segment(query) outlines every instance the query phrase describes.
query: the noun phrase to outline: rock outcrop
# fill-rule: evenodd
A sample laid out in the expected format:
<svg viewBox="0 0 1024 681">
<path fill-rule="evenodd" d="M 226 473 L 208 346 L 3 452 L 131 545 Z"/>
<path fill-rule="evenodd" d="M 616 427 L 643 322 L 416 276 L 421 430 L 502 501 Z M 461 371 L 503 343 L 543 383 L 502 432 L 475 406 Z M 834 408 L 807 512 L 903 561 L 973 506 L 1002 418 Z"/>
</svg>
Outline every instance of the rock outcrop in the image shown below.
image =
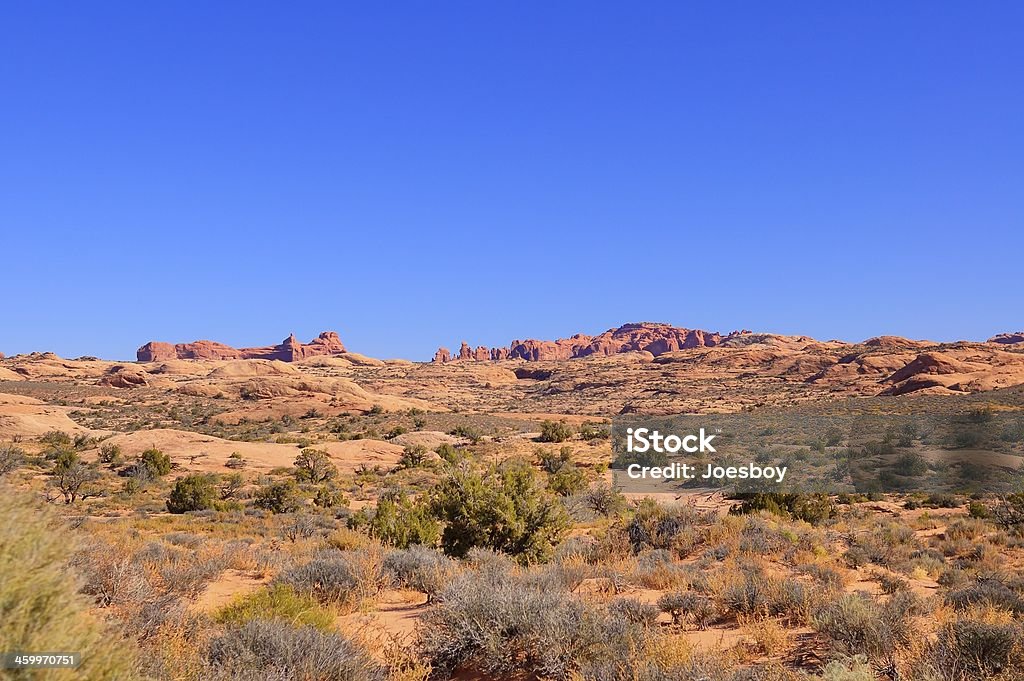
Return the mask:
<svg viewBox="0 0 1024 681">
<path fill-rule="evenodd" d="M 515 340 L 507 347 L 488 349 L 482 346 L 473 349 L 465 341 L 454 356 L 444 348 L 440 348 L 434 357 L 434 362 L 442 363 L 461 360 L 486 360 L 519 359 L 529 361 L 564 360 L 594 355 L 609 356 L 627 352 L 648 352 L 656 356 L 684 349 L 702 347 L 712 347 L 750 332 L 746 331 L 736 331 L 724 336 L 720 333 L 675 327 L 665 324 L 643 322 L 628 324 L 607 331 L 596 336 L 578 334 L 568 338 L 551 341 L 531 339 L 527 340 Z"/>
<path fill-rule="evenodd" d="M 997 335 L 987 340 L 988 343 L 1008 344 L 1013 344 L 1024 343 L 1024 331 L 1020 331 L 1015 333 L 1005 333 Z"/>
<path fill-rule="evenodd" d="M 312 357 L 344 354 L 346 350 L 337 333 L 327 330 L 307 344 L 300 343 L 293 334 L 276 346 L 252 348 L 236 348 L 217 342 L 205 340 L 173 345 L 165 342 L 150 342 L 137 349 L 137 359 L 141 362 L 164 362 L 177 359 L 216 360 L 266 359 L 293 362 Z"/>
</svg>

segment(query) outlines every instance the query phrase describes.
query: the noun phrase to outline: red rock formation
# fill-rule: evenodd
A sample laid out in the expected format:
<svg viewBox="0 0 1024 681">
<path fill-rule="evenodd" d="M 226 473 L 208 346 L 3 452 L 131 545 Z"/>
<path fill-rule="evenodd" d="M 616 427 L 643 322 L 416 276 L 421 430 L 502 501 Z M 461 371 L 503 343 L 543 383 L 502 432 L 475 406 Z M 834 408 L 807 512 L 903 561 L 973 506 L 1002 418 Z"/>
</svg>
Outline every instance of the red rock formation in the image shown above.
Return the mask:
<svg viewBox="0 0 1024 681">
<path fill-rule="evenodd" d="M 451 353 L 448 349 L 443 347 L 439 347 L 432 361 L 436 363 L 445 363 L 451 361 Z"/>
<path fill-rule="evenodd" d="M 719 333 L 673 327 L 666 324 L 646 323 L 634 323 L 611 329 L 597 336 L 578 334 L 569 338 L 550 341 L 532 339 L 523 341 L 514 340 L 508 348 L 492 348 L 489 352 L 480 346 L 474 351 L 464 342 L 457 356 L 435 354 L 434 362 L 443 362 L 468 359 L 481 360 L 521 359 L 528 361 L 560 360 L 597 355 L 608 356 L 625 352 L 646 351 L 656 356 L 681 349 L 719 345 L 724 341 L 750 332 L 746 331 L 734 332 L 724 337 Z"/>
<path fill-rule="evenodd" d="M 1006 333 L 997 335 L 987 340 L 986 342 L 1002 344 L 1011 344 L 1024 343 L 1024 331 L 1013 333 Z"/>
<path fill-rule="evenodd" d="M 929 352 L 920 354 L 912 361 L 891 375 L 887 381 L 897 383 L 922 374 L 929 374 L 936 375 L 962 373 L 971 370 L 958 360 L 944 356 L 938 353 Z"/>
<path fill-rule="evenodd" d="M 141 362 L 160 362 L 175 359 L 267 359 L 291 362 L 311 357 L 346 353 L 346 349 L 335 331 L 322 332 L 317 338 L 307 344 L 303 344 L 297 340 L 293 334 L 276 346 L 237 349 L 220 343 L 204 340 L 174 345 L 162 342 L 149 342 L 137 350 L 137 359 Z"/>
</svg>

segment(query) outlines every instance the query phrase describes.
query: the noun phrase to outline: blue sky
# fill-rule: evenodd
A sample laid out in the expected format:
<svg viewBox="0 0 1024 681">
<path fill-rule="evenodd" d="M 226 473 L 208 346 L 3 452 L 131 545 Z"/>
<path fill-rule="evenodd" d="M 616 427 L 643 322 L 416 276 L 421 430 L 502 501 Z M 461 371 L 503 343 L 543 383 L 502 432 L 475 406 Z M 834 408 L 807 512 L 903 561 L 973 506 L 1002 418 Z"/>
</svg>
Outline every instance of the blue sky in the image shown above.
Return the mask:
<svg viewBox="0 0 1024 681">
<path fill-rule="evenodd" d="M 7 3 L 0 20 L 0 351 L 131 358 L 145 340 L 215 339 L 238 345 L 258 345 L 335 328 L 351 349 L 375 356 L 428 359 L 438 345 L 503 345 L 515 338 L 554 338 L 646 319 L 722 331 L 740 328 L 855 340 L 886 333 L 943 340 L 976 339 L 1024 327 L 1021 285 L 1024 227 L 1024 9 L 1019 3 L 614 3 L 576 2 L 217 3 Z"/>
</svg>

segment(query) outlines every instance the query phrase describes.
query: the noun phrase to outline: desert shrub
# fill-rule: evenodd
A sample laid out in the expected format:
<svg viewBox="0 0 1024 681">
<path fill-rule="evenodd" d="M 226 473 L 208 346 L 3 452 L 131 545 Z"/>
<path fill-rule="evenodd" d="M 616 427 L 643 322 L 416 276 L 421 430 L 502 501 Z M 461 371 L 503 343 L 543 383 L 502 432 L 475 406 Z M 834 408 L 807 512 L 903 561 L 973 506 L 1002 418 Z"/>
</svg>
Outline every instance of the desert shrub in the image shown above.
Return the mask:
<svg viewBox="0 0 1024 681">
<path fill-rule="evenodd" d="M 40 442 L 54 448 L 68 448 L 72 446 L 73 442 L 71 436 L 64 431 L 53 430 L 45 433 L 39 438 Z"/>
<path fill-rule="evenodd" d="M 112 443 L 104 443 L 100 448 L 98 459 L 100 463 L 117 466 L 123 463 L 124 459 L 120 446 Z"/>
<path fill-rule="evenodd" d="M 404 468 L 414 468 L 423 464 L 427 457 L 429 451 L 426 446 L 419 444 L 413 444 L 405 447 L 398 463 L 399 467 Z"/>
<path fill-rule="evenodd" d="M 556 443 L 564 442 L 572 437 L 575 432 L 571 425 L 563 421 L 544 420 L 541 425 L 541 434 L 539 439 L 543 442 Z"/>
<path fill-rule="evenodd" d="M 718 595 L 718 599 L 725 610 L 736 615 L 780 616 L 803 623 L 810 618 L 812 610 L 820 599 L 818 590 L 805 584 L 768 573 L 758 567 L 742 564 L 737 574 L 725 584 Z"/>
<path fill-rule="evenodd" d="M 31 499 L 0 484 L 0 621 L 0 642 L 4 651 L 52 651 L 63 650 L 80 652 L 82 663 L 75 673 L 79 678 L 132 680 L 140 677 L 136 670 L 136 652 L 132 643 L 121 638 L 117 632 L 91 615 L 88 599 L 78 593 L 79 581 L 77 574 L 68 569 L 66 561 L 76 547 L 75 537 L 46 509 L 38 507 Z M 7 672 L 11 678 L 51 678 L 43 674 Z"/>
<path fill-rule="evenodd" d="M 166 475 L 170 472 L 172 467 L 170 457 L 155 447 L 143 451 L 139 459 L 140 465 L 145 468 L 152 478 L 157 478 Z"/>
<path fill-rule="evenodd" d="M 310 513 L 295 513 L 294 515 L 286 516 L 287 520 L 282 526 L 281 531 L 283 536 L 292 542 L 312 537 L 318 533 L 326 534 L 331 526 L 329 521 L 321 516 Z"/>
<path fill-rule="evenodd" d="M 716 609 L 712 600 L 706 596 L 692 591 L 677 591 L 664 594 L 658 599 L 657 606 L 662 612 L 670 614 L 674 624 L 681 624 L 684 620 L 689 619 L 702 630 L 706 629 L 716 618 Z"/>
<path fill-rule="evenodd" d="M 152 594 L 153 590 L 142 569 L 132 558 L 105 544 L 96 544 L 75 553 L 70 561 L 72 566 L 80 570 L 83 577 L 80 589 L 82 593 L 92 597 L 98 607 L 125 606 L 145 600 Z"/>
<path fill-rule="evenodd" d="M 0 476 L 3 476 L 19 467 L 23 463 L 25 456 L 25 452 L 20 448 L 14 445 L 4 445 L 0 447 Z"/>
<path fill-rule="evenodd" d="M 979 519 L 991 519 L 992 514 L 988 507 L 981 501 L 973 500 L 968 505 L 968 513 L 969 517 Z"/>
<path fill-rule="evenodd" d="M 561 448 L 557 451 L 545 448 L 537 448 L 536 452 L 540 466 L 546 473 L 554 473 L 571 461 L 572 453 L 571 446 L 567 446 Z"/>
<path fill-rule="evenodd" d="M 483 433 L 476 427 L 469 425 L 462 424 L 451 430 L 449 434 L 458 437 L 466 438 L 475 444 L 479 443 L 483 438 Z"/>
<path fill-rule="evenodd" d="M 1011 658 L 1024 633 L 1019 623 L 1013 622 L 996 623 L 965 619 L 951 622 L 940 629 L 934 657 L 940 669 L 946 673 L 948 678 L 989 678 L 1009 669 Z"/>
<path fill-rule="evenodd" d="M 876 576 L 883 592 L 890 595 L 898 592 L 910 590 L 910 584 L 908 580 L 900 575 L 886 572 L 881 572 Z"/>
<path fill-rule="evenodd" d="M 547 559 L 567 529 L 568 517 L 562 505 L 539 485 L 536 473 L 526 463 L 513 460 L 484 476 L 467 469 L 453 471 L 436 486 L 430 500 L 433 513 L 445 523 L 440 543 L 448 555 L 463 557 L 472 547 L 487 547 L 516 557 L 523 562 L 539 562 Z"/>
<path fill-rule="evenodd" d="M 51 471 L 51 484 L 59 489 L 64 498 L 66 504 L 74 503 L 80 496 L 84 497 L 87 492 L 86 486 L 98 479 L 99 473 L 94 467 L 83 462 L 76 451 L 72 449 L 62 449 L 56 455 L 53 467 Z"/>
<path fill-rule="evenodd" d="M 382 495 L 378 502 L 375 514 L 366 524 L 370 535 L 386 545 L 402 548 L 417 544 L 432 546 L 437 544 L 441 534 L 440 524 L 433 516 L 427 503 L 423 501 L 411 501 L 402 491 Z"/>
<path fill-rule="evenodd" d="M 254 506 L 276 513 L 286 513 L 296 511 L 301 505 L 298 488 L 293 480 L 286 480 L 267 484 L 259 488 L 254 496 Z"/>
<path fill-rule="evenodd" d="M 905 452 L 898 456 L 892 467 L 892 471 L 900 476 L 907 477 L 919 477 L 927 473 L 928 469 L 927 459 L 915 452 Z"/>
<path fill-rule="evenodd" d="M 316 506 L 329 509 L 339 507 L 347 507 L 350 502 L 341 489 L 329 483 L 322 486 L 318 489 L 313 501 Z"/>
<path fill-rule="evenodd" d="M 600 439 L 608 439 L 610 436 L 608 429 L 599 424 L 587 421 L 580 425 L 579 434 L 581 439 L 589 441 Z"/>
<path fill-rule="evenodd" d="M 583 499 L 586 506 L 596 513 L 607 517 L 618 513 L 626 508 L 626 498 L 607 483 L 602 481 L 594 485 L 584 494 Z"/>
<path fill-rule="evenodd" d="M 866 657 L 862 655 L 831 661 L 823 668 L 820 677 L 822 681 L 875 681 L 876 677 Z"/>
<path fill-rule="evenodd" d="M 245 460 L 239 452 L 233 452 L 228 458 L 225 464 L 225 467 L 232 469 L 244 468 L 246 464 Z"/>
<path fill-rule="evenodd" d="M 280 584 L 275 584 L 237 598 L 215 614 L 214 620 L 220 623 L 237 626 L 256 619 L 273 620 L 282 620 L 294 626 L 309 626 L 326 631 L 332 629 L 335 616 L 310 596 L 297 594 L 293 588 Z"/>
<path fill-rule="evenodd" d="M 632 573 L 631 581 L 647 588 L 657 589 L 661 590 L 676 587 L 688 583 L 686 568 L 674 561 L 672 552 L 661 549 L 656 549 L 642 554 L 638 556 L 636 568 Z"/>
<path fill-rule="evenodd" d="M 311 596 L 322 603 L 352 606 L 377 595 L 388 584 L 379 550 L 368 548 L 344 552 L 335 550 L 323 552 L 307 563 L 287 570 L 277 577 L 276 582 L 293 588 L 297 593 Z"/>
<path fill-rule="evenodd" d="M 166 502 L 167 510 L 171 513 L 182 513 L 213 508 L 218 496 L 218 491 L 211 476 L 203 474 L 194 474 L 177 479 Z"/>
<path fill-rule="evenodd" d="M 740 552 L 758 556 L 770 556 L 777 555 L 793 547 L 794 543 L 792 533 L 781 530 L 759 517 L 746 518 L 740 532 L 740 541 L 739 548 Z"/>
<path fill-rule="evenodd" d="M 647 548 L 670 550 L 680 557 L 685 557 L 706 538 L 701 526 L 710 523 L 710 516 L 702 513 L 690 506 L 680 505 L 668 506 L 659 504 L 648 497 L 639 504 L 633 516 L 625 526 L 625 531 L 635 554 Z"/>
<path fill-rule="evenodd" d="M 423 616 L 421 643 L 423 651 L 438 672 L 449 672 L 460 665 L 502 678 L 522 673 L 534 674 L 543 678 L 566 679 L 575 672 L 583 678 L 595 678 L 587 669 L 591 665 L 625 659 L 644 637 L 645 627 L 633 623 L 623 616 L 588 604 L 547 583 L 532 583 L 504 570 L 484 570 L 460 575 L 439 596 L 437 605 Z"/>
<path fill-rule="evenodd" d="M 337 476 L 338 471 L 327 452 L 311 448 L 307 448 L 302 450 L 293 463 L 296 469 L 296 478 L 300 481 L 306 481 L 316 484 L 328 481 Z"/>
<path fill-rule="evenodd" d="M 188 558 L 171 562 L 160 567 L 158 571 L 165 592 L 183 595 L 191 598 L 196 596 L 205 588 L 207 584 L 218 576 L 225 566 L 221 558 L 192 553 Z"/>
<path fill-rule="evenodd" d="M 763 510 L 784 517 L 798 519 L 812 524 L 816 524 L 832 518 L 835 514 L 835 505 L 826 494 L 766 493 L 758 493 L 745 498 L 729 511 L 735 514 L 744 514 Z"/>
<path fill-rule="evenodd" d="M 619 617 L 628 622 L 646 627 L 653 626 L 659 613 L 659 608 L 632 598 L 617 598 L 608 604 L 608 611 L 613 615 Z"/>
<path fill-rule="evenodd" d="M 949 540 L 953 541 L 964 540 L 973 540 L 983 535 L 986 531 L 984 523 L 975 519 L 968 519 L 960 518 L 951 522 L 947 527 L 945 533 L 945 537 Z"/>
<path fill-rule="evenodd" d="M 924 505 L 933 508 L 958 508 L 961 504 L 960 500 L 956 495 L 947 493 L 931 493 L 924 501 Z"/>
<path fill-rule="evenodd" d="M 384 681 L 386 674 L 367 652 L 345 637 L 335 632 L 326 632 L 311 626 L 293 626 L 282 621 L 264 620 L 253 620 L 227 631 L 210 642 L 207 659 L 210 668 L 202 677 L 217 681 L 256 681 L 260 679 L 298 679 L 307 681 L 334 679 L 349 681 Z"/>
<path fill-rule="evenodd" d="M 851 655 L 862 654 L 875 661 L 891 659 L 897 649 L 910 641 L 912 631 L 910 618 L 923 612 L 921 602 L 909 592 L 900 592 L 883 605 L 864 594 L 844 594 L 821 605 L 813 614 L 812 623 L 817 630 L 830 638 L 838 651 Z"/>
<path fill-rule="evenodd" d="M 427 597 L 427 603 L 432 602 L 437 594 L 447 585 L 458 570 L 457 563 L 446 555 L 435 550 L 419 545 L 414 545 L 407 548 L 389 552 L 384 560 L 384 568 L 391 576 L 394 582 L 408 588 L 423 592 Z"/>
<path fill-rule="evenodd" d="M 992 513 L 994 519 L 999 526 L 1009 531 L 1020 532 L 1024 532 L 1024 492 L 1004 495 L 993 508 Z"/>
<path fill-rule="evenodd" d="M 452 444 L 446 442 L 441 444 L 434 450 L 442 460 L 450 464 L 454 464 L 457 463 L 460 457 L 459 452 Z"/>
<path fill-rule="evenodd" d="M 959 611 L 967 610 L 973 606 L 986 605 L 1005 610 L 1012 613 L 1024 613 L 1024 598 L 1008 586 L 1003 579 L 991 576 L 983 576 L 978 578 L 972 583 L 961 588 L 947 593 L 945 601 Z"/>
<path fill-rule="evenodd" d="M 548 481 L 548 488 L 554 493 L 564 497 L 576 494 L 583 490 L 586 486 L 586 478 L 583 470 L 571 464 L 567 464 L 561 467 L 555 473 L 551 475 Z"/>
</svg>

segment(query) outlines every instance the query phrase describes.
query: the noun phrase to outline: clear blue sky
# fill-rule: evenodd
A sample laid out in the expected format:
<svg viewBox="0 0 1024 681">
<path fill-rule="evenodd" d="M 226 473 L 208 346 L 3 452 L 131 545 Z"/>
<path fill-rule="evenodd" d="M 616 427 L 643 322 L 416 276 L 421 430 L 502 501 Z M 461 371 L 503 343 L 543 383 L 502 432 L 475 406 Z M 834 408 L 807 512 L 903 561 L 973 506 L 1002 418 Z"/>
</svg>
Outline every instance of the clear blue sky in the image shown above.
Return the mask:
<svg viewBox="0 0 1024 681">
<path fill-rule="evenodd" d="M 514 338 L 553 338 L 645 319 L 724 331 L 741 328 L 854 340 L 885 333 L 952 341 L 1024 328 L 1024 6 L 1019 3 L 624 2 L 425 2 L 5 3 L 0 27 L 0 351 L 130 358 L 145 340 L 213 339 L 251 346 L 336 328 L 351 349 L 376 356 L 427 359 L 440 344 L 504 345 Z"/>
</svg>

